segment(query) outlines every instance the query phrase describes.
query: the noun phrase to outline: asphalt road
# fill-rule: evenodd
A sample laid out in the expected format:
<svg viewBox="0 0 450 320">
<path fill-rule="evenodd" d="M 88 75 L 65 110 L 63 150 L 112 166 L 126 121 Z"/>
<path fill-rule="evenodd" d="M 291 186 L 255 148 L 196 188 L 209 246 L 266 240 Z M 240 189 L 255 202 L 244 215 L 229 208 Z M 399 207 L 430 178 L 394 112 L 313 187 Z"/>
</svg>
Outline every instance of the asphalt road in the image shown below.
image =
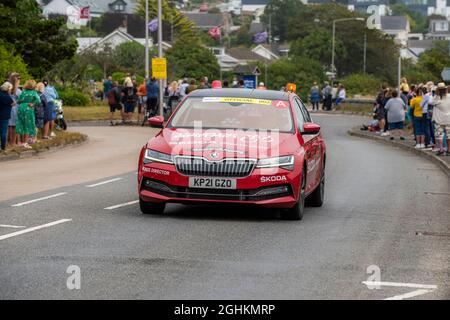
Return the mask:
<svg viewBox="0 0 450 320">
<path fill-rule="evenodd" d="M 435 165 L 413 154 L 371 141 L 347 136 L 346 129 L 363 121 L 360 117 L 316 115 L 315 119 L 322 125 L 328 147 L 326 196 L 323 208 L 307 208 L 303 221 L 282 221 L 270 210 L 245 209 L 237 207 L 169 205 L 165 216 L 145 216 L 140 214 L 137 203 L 114 207 L 137 199 L 135 171 L 80 184 L 69 185 L 0 202 L 0 299 L 291 299 L 384 299 L 392 297 L 416 299 L 450 299 L 450 181 Z M 70 265 L 79 266 L 81 273 L 80 289 L 69 290 L 66 285 L 69 274 L 65 272 Z M 382 284 L 379 289 L 370 290 L 362 281 L 370 280 L 366 269 L 380 267 Z M 49 196 L 54 197 L 34 202 L 29 201 Z M 95 185 L 113 179 L 108 183 Z"/>
</svg>

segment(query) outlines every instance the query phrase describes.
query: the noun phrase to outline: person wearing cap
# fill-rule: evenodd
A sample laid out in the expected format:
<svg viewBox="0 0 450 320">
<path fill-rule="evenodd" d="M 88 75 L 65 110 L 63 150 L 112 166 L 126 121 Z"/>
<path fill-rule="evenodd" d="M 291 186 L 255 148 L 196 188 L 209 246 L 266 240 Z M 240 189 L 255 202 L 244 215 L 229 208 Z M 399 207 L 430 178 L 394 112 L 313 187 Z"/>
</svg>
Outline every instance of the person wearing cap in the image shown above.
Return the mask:
<svg viewBox="0 0 450 320">
<path fill-rule="evenodd" d="M 444 154 L 444 137 L 446 140 L 447 150 L 445 153 L 448 157 L 450 154 L 449 146 L 450 142 L 450 97 L 448 97 L 448 90 L 445 83 L 440 82 L 437 87 L 438 98 L 434 100 L 433 106 L 433 114 L 432 119 L 435 123 L 435 133 L 436 141 L 438 145 L 438 150 L 435 154 L 439 156 Z"/>
<path fill-rule="evenodd" d="M 136 86 L 132 82 L 131 78 L 127 77 L 124 83 L 124 87 L 122 91 L 122 102 L 124 106 L 124 119 L 125 123 L 131 123 L 137 100 L 137 90 Z"/>
<path fill-rule="evenodd" d="M 266 90 L 266 88 L 264 84 L 264 82 L 260 82 L 257 88 L 255 89 L 262 90 Z"/>
<path fill-rule="evenodd" d="M 410 107 L 413 112 L 413 123 L 414 135 L 416 140 L 416 144 L 415 149 L 425 149 L 425 135 L 424 130 L 423 111 L 421 105 L 423 99 L 422 92 L 422 88 L 417 88 L 415 96 L 410 102 Z"/>
</svg>

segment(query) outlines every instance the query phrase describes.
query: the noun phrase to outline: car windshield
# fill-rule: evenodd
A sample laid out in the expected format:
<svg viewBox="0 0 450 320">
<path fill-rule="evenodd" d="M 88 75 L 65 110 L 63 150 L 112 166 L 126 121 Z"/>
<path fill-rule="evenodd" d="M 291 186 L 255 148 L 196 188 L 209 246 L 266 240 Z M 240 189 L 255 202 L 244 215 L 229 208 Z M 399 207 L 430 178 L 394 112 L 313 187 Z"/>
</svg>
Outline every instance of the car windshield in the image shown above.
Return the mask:
<svg viewBox="0 0 450 320">
<path fill-rule="evenodd" d="M 194 98 L 188 98 L 177 111 L 170 122 L 169 127 L 180 128 L 192 128 L 200 126 L 206 129 L 212 128 L 221 129 L 242 129 L 265 130 L 277 130 L 281 132 L 293 132 L 293 121 L 288 101 L 273 100 L 246 98 L 220 97 L 196 97 Z"/>
</svg>

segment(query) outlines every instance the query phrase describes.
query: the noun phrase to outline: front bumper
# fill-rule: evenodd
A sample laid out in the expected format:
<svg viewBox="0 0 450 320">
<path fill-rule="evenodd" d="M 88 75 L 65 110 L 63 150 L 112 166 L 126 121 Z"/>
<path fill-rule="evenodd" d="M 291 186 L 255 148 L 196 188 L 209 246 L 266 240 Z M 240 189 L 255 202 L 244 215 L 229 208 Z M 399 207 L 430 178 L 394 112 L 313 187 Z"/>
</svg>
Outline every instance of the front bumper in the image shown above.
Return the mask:
<svg viewBox="0 0 450 320">
<path fill-rule="evenodd" d="M 139 195 L 142 200 L 151 202 L 184 203 L 232 203 L 258 205 L 263 207 L 282 208 L 291 208 L 297 201 L 298 190 L 295 186 L 299 185 L 299 176 L 301 172 L 296 172 L 299 170 L 290 171 L 282 169 L 254 169 L 251 175 L 243 178 L 237 178 L 237 185 L 235 190 L 213 189 L 193 188 L 189 187 L 189 176 L 183 175 L 176 170 L 174 165 L 154 163 L 141 166 L 139 173 Z"/>
</svg>

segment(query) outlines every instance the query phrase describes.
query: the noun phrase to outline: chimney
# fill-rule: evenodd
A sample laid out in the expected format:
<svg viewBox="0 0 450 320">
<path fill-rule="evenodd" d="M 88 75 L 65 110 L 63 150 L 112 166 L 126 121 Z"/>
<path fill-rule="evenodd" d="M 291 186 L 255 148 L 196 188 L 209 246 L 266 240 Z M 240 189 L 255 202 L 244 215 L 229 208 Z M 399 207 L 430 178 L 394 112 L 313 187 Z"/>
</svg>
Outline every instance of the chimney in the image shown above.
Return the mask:
<svg viewBox="0 0 450 320">
<path fill-rule="evenodd" d="M 124 20 L 123 18 L 122 25 L 118 28 L 120 32 L 128 33 L 128 28 L 127 15 L 124 15 Z"/>
</svg>

